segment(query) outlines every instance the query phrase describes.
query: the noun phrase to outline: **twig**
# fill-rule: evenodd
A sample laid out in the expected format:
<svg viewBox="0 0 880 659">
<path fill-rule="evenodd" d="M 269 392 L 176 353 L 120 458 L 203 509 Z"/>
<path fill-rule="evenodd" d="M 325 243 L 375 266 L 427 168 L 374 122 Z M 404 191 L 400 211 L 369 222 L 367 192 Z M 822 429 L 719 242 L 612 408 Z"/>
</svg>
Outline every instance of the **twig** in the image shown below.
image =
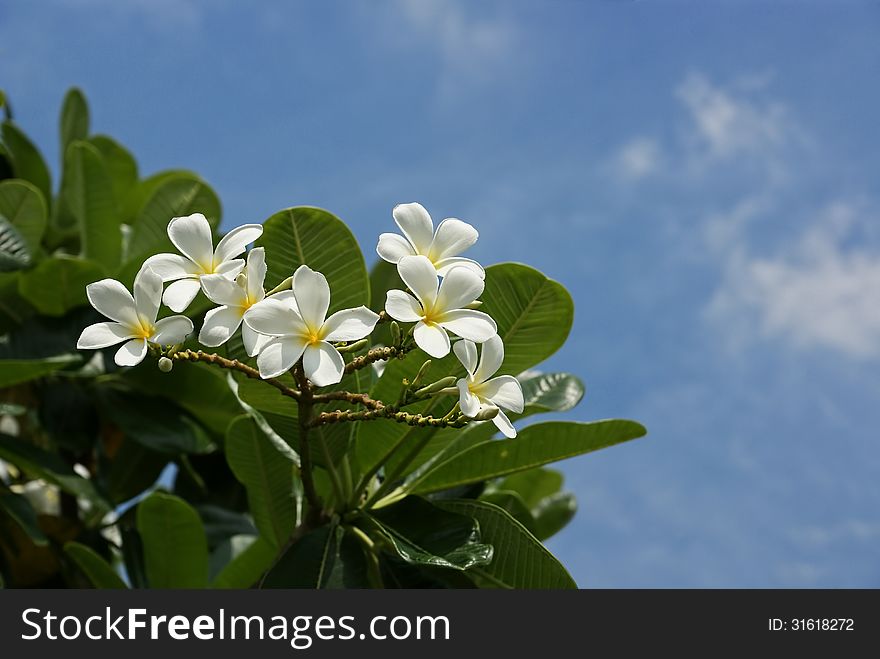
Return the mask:
<svg viewBox="0 0 880 659">
<path fill-rule="evenodd" d="M 260 380 L 277 389 L 281 394 L 299 401 L 301 395 L 300 391 L 292 388 L 273 378 L 267 379 L 261 378 L 258 370 L 235 359 L 228 359 L 212 353 L 206 353 L 202 351 L 193 351 L 187 349 L 171 353 L 165 356 L 177 361 L 199 362 L 212 364 L 225 369 L 238 371 L 250 378 Z"/>
</svg>

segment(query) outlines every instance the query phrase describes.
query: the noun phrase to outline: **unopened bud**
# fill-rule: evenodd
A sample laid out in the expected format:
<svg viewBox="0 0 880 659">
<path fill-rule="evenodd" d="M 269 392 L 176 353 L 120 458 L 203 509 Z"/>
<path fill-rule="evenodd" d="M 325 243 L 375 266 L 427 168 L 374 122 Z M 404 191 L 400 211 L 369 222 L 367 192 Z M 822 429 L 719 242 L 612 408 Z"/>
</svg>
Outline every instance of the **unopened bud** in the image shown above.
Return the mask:
<svg viewBox="0 0 880 659">
<path fill-rule="evenodd" d="M 170 358 L 166 357 L 161 357 L 158 361 L 158 367 L 161 372 L 166 373 L 171 372 L 173 366 L 173 362 Z"/>
<path fill-rule="evenodd" d="M 355 342 L 341 347 L 337 347 L 337 349 L 340 353 L 351 352 L 355 352 L 361 349 L 367 345 L 368 341 L 367 339 L 362 339 Z"/>
<path fill-rule="evenodd" d="M 416 375 L 411 382 L 411 386 L 415 387 L 419 385 L 422 379 L 427 372 L 430 368 L 432 361 L 429 359 L 424 362 L 420 368 Z"/>
<path fill-rule="evenodd" d="M 472 419 L 478 421 L 482 421 L 494 419 L 500 411 L 498 407 L 493 406 L 489 406 L 479 411 Z"/>
<path fill-rule="evenodd" d="M 450 387 L 456 383 L 456 378 L 453 376 L 449 376 L 439 380 L 416 391 L 415 395 L 419 397 L 423 397 L 438 393 Z M 453 391 L 457 392 L 457 388 Z"/>
<path fill-rule="evenodd" d="M 242 288 L 246 288 L 247 284 L 247 276 L 244 272 L 240 272 L 235 278 L 235 283 Z"/>
<path fill-rule="evenodd" d="M 401 334 L 399 325 L 396 321 L 392 321 L 390 325 L 391 341 L 393 346 L 397 346 L 400 344 Z"/>
<path fill-rule="evenodd" d="M 469 309 L 477 309 L 483 304 L 481 300 L 476 300 L 466 305 L 464 308 Z"/>
</svg>

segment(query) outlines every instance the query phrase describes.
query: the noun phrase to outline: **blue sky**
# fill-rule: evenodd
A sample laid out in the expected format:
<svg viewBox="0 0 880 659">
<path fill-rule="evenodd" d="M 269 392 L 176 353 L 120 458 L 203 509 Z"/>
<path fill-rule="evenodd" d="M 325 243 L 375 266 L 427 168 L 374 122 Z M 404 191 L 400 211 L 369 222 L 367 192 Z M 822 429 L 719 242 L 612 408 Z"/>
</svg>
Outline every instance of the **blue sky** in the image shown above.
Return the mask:
<svg viewBox="0 0 880 659">
<path fill-rule="evenodd" d="M 880 91 L 880 6 L 869 2 L 779 3 L 355 1 L 313 3 L 158 0 L 0 1 L 0 84 L 13 100 L 18 119 L 50 155 L 57 154 L 57 111 L 66 87 L 79 84 L 91 100 L 94 130 L 114 135 L 135 152 L 145 173 L 172 166 L 196 169 L 216 188 L 224 203 L 224 227 L 263 219 L 279 208 L 305 203 L 327 207 L 350 223 L 368 255 L 397 202 L 420 200 L 438 219 L 455 215 L 476 224 L 482 235 L 472 254 L 483 262 L 513 260 L 531 263 L 570 288 L 578 308 L 572 337 L 546 367 L 580 373 L 589 388 L 577 418 L 631 417 L 648 425 L 649 438 L 570 461 L 563 468 L 582 505 L 574 523 L 550 544 L 583 586 L 673 586 L 880 586 L 880 438 L 880 195 L 878 191 Z"/>
</svg>

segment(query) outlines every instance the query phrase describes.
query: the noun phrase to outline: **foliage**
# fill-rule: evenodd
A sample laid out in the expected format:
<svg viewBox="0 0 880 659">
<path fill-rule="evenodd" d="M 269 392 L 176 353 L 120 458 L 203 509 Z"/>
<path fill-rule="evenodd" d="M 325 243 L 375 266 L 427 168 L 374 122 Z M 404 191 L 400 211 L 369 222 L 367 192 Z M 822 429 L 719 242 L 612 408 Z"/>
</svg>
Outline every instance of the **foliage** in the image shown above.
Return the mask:
<svg viewBox="0 0 880 659">
<path fill-rule="evenodd" d="M 629 420 L 523 423 L 531 415 L 566 412 L 579 403 L 585 388 L 574 374 L 531 371 L 563 345 L 571 329 L 574 307 L 566 288 L 527 265 L 504 263 L 486 268 L 482 303 L 470 304 L 493 319 L 505 350 L 500 372 L 516 375 L 524 406 L 507 414 L 520 429 L 516 439 L 498 438 L 498 410 L 487 397 L 469 417 L 454 383 L 469 376 L 454 352 L 427 362 L 418 342 L 383 311 L 388 290 L 405 288 L 393 265 L 380 260 L 370 271 L 346 223 L 325 210 L 302 206 L 282 210 L 266 219 L 254 248 L 263 248 L 267 262 L 266 288 L 290 289 L 289 277 L 303 264 L 325 275 L 332 293 L 329 314 L 363 304 L 378 312 L 376 329 L 366 341 L 333 341 L 346 363 L 343 380 L 321 387 L 309 380 L 301 363 L 272 379 L 235 334 L 213 353 L 202 352 L 192 335 L 183 345 L 148 345 L 148 355 L 137 367 L 116 366 L 113 349 L 75 350 L 81 329 L 102 319 L 89 306 L 85 286 L 106 276 L 130 287 L 147 256 L 175 249 L 165 232 L 169 219 L 202 213 L 217 244 L 222 206 L 211 186 L 189 170 L 170 170 L 143 176 L 129 150 L 108 136 L 93 133 L 85 95 L 73 88 L 65 97 L 59 122 L 61 151 L 58 177 L 13 117 L 6 98 L 0 155 L 0 582 L 12 587 L 287 587 L 342 588 L 387 587 L 573 588 L 576 584 L 542 542 L 564 528 L 576 511 L 575 495 L 564 490 L 562 475 L 544 465 L 642 436 L 645 428 Z M 210 303 L 202 291 L 184 313 L 196 328 L 203 325 Z M 156 368 L 159 357 L 175 368 L 168 374 Z"/>
</svg>

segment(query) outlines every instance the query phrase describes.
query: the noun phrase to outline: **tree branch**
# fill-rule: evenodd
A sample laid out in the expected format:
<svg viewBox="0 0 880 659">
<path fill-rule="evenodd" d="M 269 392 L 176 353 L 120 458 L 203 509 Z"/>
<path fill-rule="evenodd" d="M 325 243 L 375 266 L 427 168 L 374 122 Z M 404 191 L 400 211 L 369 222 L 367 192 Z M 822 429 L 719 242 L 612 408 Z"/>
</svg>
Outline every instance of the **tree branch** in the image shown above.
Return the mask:
<svg viewBox="0 0 880 659">
<path fill-rule="evenodd" d="M 212 353 L 206 353 L 202 351 L 182 350 L 165 355 L 176 361 L 202 362 L 214 365 L 225 369 L 238 371 L 250 378 L 260 380 L 277 389 L 281 394 L 299 401 L 301 392 L 286 385 L 274 378 L 266 379 L 261 378 L 258 370 L 235 359 L 231 360 Z"/>
<path fill-rule="evenodd" d="M 377 361 L 384 361 L 396 358 L 403 358 L 413 347 L 403 348 L 392 346 L 387 347 L 375 348 L 369 350 L 366 354 L 356 357 L 345 366 L 344 374 L 348 374 L 366 367 Z"/>
</svg>

